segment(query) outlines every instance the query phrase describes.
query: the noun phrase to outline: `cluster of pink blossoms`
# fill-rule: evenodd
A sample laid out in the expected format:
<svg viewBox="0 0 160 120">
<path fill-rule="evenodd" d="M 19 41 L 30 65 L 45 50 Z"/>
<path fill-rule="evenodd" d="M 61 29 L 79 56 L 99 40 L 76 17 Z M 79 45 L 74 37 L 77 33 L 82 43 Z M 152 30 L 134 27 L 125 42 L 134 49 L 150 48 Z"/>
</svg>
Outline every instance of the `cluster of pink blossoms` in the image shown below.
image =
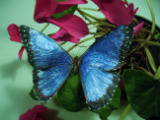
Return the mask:
<svg viewBox="0 0 160 120">
<path fill-rule="evenodd" d="M 88 2 L 85 0 L 70 0 L 61 2 L 57 2 L 57 0 L 36 0 L 36 2 L 34 14 L 34 20 L 39 23 L 50 23 L 60 27 L 60 28 L 57 32 L 52 34 L 50 37 L 57 41 L 57 42 L 68 41 L 75 43 L 78 43 L 82 37 L 84 37 L 89 34 L 89 30 L 87 26 L 86 22 L 79 17 L 75 15 L 71 14 L 67 14 L 60 18 L 56 19 L 53 17 L 53 13 L 54 14 L 60 13 L 70 8 L 74 5 L 82 4 L 86 4 Z M 125 6 L 127 3 L 121 0 L 92 0 L 99 8 L 105 16 L 107 20 L 114 24 L 119 25 L 127 25 L 131 23 L 133 18 L 136 13 L 138 9 L 137 7 L 134 11 L 134 9 L 133 2 L 126 6 L 128 7 Z M 8 31 L 11 40 L 17 42 L 21 43 L 21 40 L 18 26 L 14 24 L 12 24 L 8 26 Z M 143 24 L 143 22 L 142 22 L 137 26 L 136 26 L 134 31 L 134 35 L 142 28 Z M 22 54 L 24 50 L 24 46 L 22 46 L 19 52 L 19 58 L 21 61 Z"/>
</svg>

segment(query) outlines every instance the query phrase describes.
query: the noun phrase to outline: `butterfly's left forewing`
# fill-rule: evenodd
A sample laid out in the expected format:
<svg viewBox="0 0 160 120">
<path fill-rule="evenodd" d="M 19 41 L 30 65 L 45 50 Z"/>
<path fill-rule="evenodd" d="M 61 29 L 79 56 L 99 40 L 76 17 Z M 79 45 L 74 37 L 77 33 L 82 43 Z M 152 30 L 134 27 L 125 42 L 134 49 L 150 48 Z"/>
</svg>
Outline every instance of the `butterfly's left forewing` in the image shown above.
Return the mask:
<svg viewBox="0 0 160 120">
<path fill-rule="evenodd" d="M 30 64 L 34 67 L 33 74 L 34 90 L 38 99 L 41 101 L 45 102 L 49 100 L 51 97 L 57 90 L 62 84 L 69 74 L 71 70 L 73 65 L 72 58 L 54 41 L 46 36 L 42 34 L 37 31 L 26 26 L 20 26 L 20 30 L 21 40 L 24 46 L 27 51 L 28 55 L 28 60 Z"/>
</svg>

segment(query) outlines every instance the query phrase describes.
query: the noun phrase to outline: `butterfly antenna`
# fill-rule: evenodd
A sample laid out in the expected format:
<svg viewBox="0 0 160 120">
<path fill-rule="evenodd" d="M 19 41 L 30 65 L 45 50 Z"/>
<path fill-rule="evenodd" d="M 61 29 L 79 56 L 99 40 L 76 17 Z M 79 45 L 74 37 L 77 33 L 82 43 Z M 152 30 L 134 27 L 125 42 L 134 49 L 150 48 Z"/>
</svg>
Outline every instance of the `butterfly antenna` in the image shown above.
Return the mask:
<svg viewBox="0 0 160 120">
<path fill-rule="evenodd" d="M 75 55 L 73 51 L 74 50 L 71 50 L 73 54 L 73 57 L 74 59 Z M 70 49 L 70 46 L 69 47 Z"/>
<path fill-rule="evenodd" d="M 79 51 L 78 49 L 76 56 L 77 54 L 77 57 L 79 52 L 81 48 L 80 46 Z M 83 43 L 83 45 L 84 45 L 84 44 Z"/>
</svg>

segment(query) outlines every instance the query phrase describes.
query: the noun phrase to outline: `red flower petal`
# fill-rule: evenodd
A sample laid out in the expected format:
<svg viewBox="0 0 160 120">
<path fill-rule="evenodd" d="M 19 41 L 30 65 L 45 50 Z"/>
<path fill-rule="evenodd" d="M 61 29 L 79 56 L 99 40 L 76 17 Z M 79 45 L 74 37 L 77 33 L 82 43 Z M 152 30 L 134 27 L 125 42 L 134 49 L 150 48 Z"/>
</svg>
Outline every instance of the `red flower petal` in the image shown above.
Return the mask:
<svg viewBox="0 0 160 120">
<path fill-rule="evenodd" d="M 34 120 L 48 120 L 45 118 L 37 118 Z"/>
<path fill-rule="evenodd" d="M 19 120 L 35 120 L 36 116 L 37 116 L 36 113 L 35 113 L 31 110 L 29 109 L 26 113 L 22 114 L 19 118 Z"/>
<path fill-rule="evenodd" d="M 135 35 L 142 29 L 144 22 L 145 21 L 141 21 L 141 23 L 137 25 L 134 29 L 134 35 Z"/>
<path fill-rule="evenodd" d="M 85 0 L 67 0 L 69 1 L 58 2 L 58 4 L 70 4 L 74 5 L 75 4 L 84 4 L 89 3 Z"/>
<path fill-rule="evenodd" d="M 137 8 L 134 10 L 133 11 L 134 7 L 133 3 L 130 3 L 128 6 L 128 11 L 130 12 L 131 20 L 131 22 L 133 18 L 138 10 L 138 8 Z"/>
<path fill-rule="evenodd" d="M 41 117 L 45 115 L 47 113 L 48 109 L 47 107 L 40 105 L 35 105 L 32 110 L 33 111 L 36 113 L 37 113 L 37 117 Z"/>
<path fill-rule="evenodd" d="M 121 25 L 119 24 L 127 25 L 131 23 L 134 15 L 136 13 L 137 9 L 135 10 L 134 11 L 132 7 L 133 7 L 132 3 L 127 9 L 125 6 L 126 3 L 121 0 L 92 0 L 100 9 L 108 20 L 112 23 L 114 24 Z"/>
<path fill-rule="evenodd" d="M 75 43 L 77 43 L 81 40 L 74 37 L 69 34 L 68 33 L 68 32 L 63 29 L 60 29 L 59 31 L 51 35 L 50 37 L 57 41 L 57 42 L 68 41 Z"/>
<path fill-rule="evenodd" d="M 34 120 L 46 120 L 42 118 L 41 118 L 37 118 Z"/>
<path fill-rule="evenodd" d="M 68 5 L 58 4 L 57 8 L 54 12 L 55 14 L 60 13 L 72 7 L 74 5 L 70 4 L 72 5 Z"/>
<path fill-rule="evenodd" d="M 19 27 L 17 25 L 13 24 L 12 24 L 10 25 L 9 25 L 7 29 L 10 36 L 10 40 L 21 43 L 21 39 L 19 31 Z"/>
<path fill-rule="evenodd" d="M 54 24 L 62 28 L 67 31 L 70 35 L 78 39 L 79 39 L 87 35 L 88 33 L 89 35 L 89 30 L 86 24 L 82 19 L 75 15 L 69 14 L 66 15 L 58 19 L 47 18 L 43 21 L 48 22 Z"/>
<path fill-rule="evenodd" d="M 21 60 L 24 49 L 24 46 L 22 46 L 18 54 L 20 60 Z"/>
<path fill-rule="evenodd" d="M 88 2 L 85 0 L 70 0 L 68 1 L 58 2 L 58 4 L 57 8 L 54 13 L 60 13 L 68 9 L 74 5 L 79 4 L 85 4 Z"/>
<path fill-rule="evenodd" d="M 35 10 L 34 15 L 34 20 L 37 22 L 41 23 L 43 20 L 43 18 L 52 16 L 52 15 L 54 12 L 57 6 L 57 0 L 36 0 Z"/>
</svg>

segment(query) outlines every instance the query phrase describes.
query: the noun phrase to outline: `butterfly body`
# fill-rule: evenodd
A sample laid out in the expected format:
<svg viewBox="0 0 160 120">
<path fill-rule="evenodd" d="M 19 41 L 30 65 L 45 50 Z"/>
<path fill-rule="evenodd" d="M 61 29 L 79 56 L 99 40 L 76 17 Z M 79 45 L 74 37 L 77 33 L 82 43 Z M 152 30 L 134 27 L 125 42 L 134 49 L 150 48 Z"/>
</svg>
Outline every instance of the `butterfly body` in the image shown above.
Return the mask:
<svg viewBox="0 0 160 120">
<path fill-rule="evenodd" d="M 53 40 L 49 38 L 41 33 L 37 32 L 37 31 L 26 26 L 20 26 L 21 40 L 28 54 L 28 59 L 29 63 L 33 66 L 34 70 L 33 71 L 33 80 L 35 93 L 37 97 L 40 101 L 45 102 L 49 100 L 52 96 L 64 82 L 67 78 L 71 71 L 73 71 L 75 76 L 79 70 L 86 101 L 89 109 L 93 110 L 97 110 L 107 105 L 112 99 L 117 86 L 119 82 L 119 74 L 115 70 L 122 66 L 124 61 L 125 55 L 129 48 L 131 44 L 133 36 L 133 24 L 125 26 L 123 25 L 120 26 L 112 32 L 102 38 L 96 42 L 84 53 L 80 59 L 76 56 L 74 59 Z"/>
<path fill-rule="evenodd" d="M 73 61 L 73 72 L 75 76 L 78 72 L 79 64 L 79 60 L 78 56 L 76 56 Z"/>
</svg>

